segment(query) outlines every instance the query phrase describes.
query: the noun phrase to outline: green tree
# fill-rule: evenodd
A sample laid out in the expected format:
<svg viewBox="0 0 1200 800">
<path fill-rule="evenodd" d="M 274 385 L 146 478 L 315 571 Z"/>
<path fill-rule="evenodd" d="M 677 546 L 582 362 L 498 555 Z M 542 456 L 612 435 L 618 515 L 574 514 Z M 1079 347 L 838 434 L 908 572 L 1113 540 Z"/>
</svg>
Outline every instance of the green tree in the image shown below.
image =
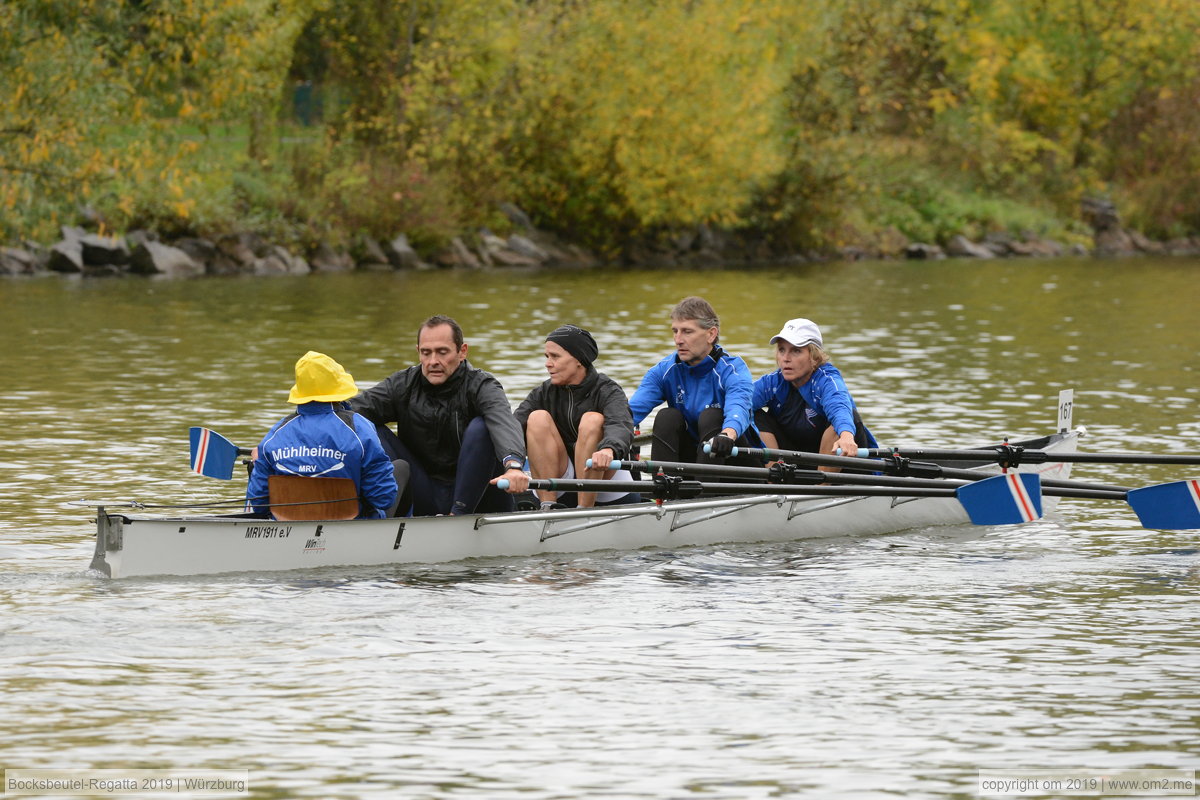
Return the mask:
<svg viewBox="0 0 1200 800">
<path fill-rule="evenodd" d="M 960 122 L 954 142 L 963 152 L 975 152 L 974 166 L 1001 187 L 1024 175 L 1062 177 L 1068 172 L 1078 191 L 1093 183 L 1109 164 L 1104 132 L 1119 111 L 1152 87 L 1178 86 L 1194 64 L 1195 44 L 1200 28 L 1200 6 L 1190 0 L 1007 0 L 995 3 L 978 0 L 940 0 L 944 16 L 938 28 L 950 78 L 948 90 L 937 103 L 949 120 Z"/>
<path fill-rule="evenodd" d="M 121 227 L 136 219 L 185 219 L 196 209 L 200 187 L 210 176 L 211 163 L 198 163 L 193 155 L 201 148 L 197 133 L 218 122 L 239 121 L 261 131 L 274 117 L 294 42 L 307 18 L 324 4 L 323 0 L 205 0 L 76 0 L 72 2 L 0 3 L 0 134 L 0 207 L 6 208 L 4 236 L 47 235 L 60 224 L 74 219 L 78 205 L 101 204 L 112 227 Z M 260 136 L 251 136 L 251 155 L 261 156 Z M 226 164 L 221 174 L 229 175 L 238 165 Z"/>
<path fill-rule="evenodd" d="M 56 229 L 64 205 L 53 208 L 37 230 L 23 230 L 22 210 L 42 207 L 45 195 L 68 195 L 85 203 L 96 185 L 114 166 L 112 158 L 89 136 L 95 119 L 112 119 L 132 96 L 129 86 L 111 62 L 112 49 L 95 44 L 110 41 L 114 31 L 119 31 L 120 9 L 96 0 L 84 0 L 80 3 L 0 3 L 0 135 L 0 200 L 2 233 L 9 238 Z"/>
<path fill-rule="evenodd" d="M 787 150 L 784 134 L 785 91 L 810 20 L 796 4 L 783 2 L 725 2 L 706 0 L 684 4 L 612 0 L 588 4 L 564 3 L 533 32 L 541 50 L 523 62 L 519 82 L 533 90 L 520 108 L 524 123 L 513 130 L 509 148 L 519 169 L 516 177 L 524 195 L 540 217 L 582 235 L 603 238 L 607 231 L 623 234 L 704 223 L 734 226 L 743 220 L 758 187 L 782 170 Z"/>
</svg>

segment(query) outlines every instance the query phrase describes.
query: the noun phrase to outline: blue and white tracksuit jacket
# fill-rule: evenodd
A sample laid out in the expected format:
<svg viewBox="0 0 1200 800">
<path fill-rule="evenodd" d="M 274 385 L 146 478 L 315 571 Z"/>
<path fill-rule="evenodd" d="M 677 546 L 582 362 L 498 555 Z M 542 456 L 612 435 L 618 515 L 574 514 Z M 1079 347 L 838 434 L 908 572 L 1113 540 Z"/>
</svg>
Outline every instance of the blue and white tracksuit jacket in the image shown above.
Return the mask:
<svg viewBox="0 0 1200 800">
<path fill-rule="evenodd" d="M 361 499 L 362 517 L 382 517 L 395 500 L 398 490 L 391 461 L 383 449 L 373 423 L 360 415 L 347 411 L 336 413 L 343 406 L 326 402 L 309 402 L 297 406 L 296 411 L 275 424 L 260 443 L 247 489 L 247 503 L 258 513 L 268 513 L 268 475 L 279 474 L 350 478 L 354 481 Z"/>
<path fill-rule="evenodd" d="M 807 382 L 796 388 L 783 377 L 779 369 L 754 381 L 752 402 L 753 408 L 764 408 L 781 423 L 785 431 L 794 428 L 798 430 L 805 422 L 799 415 L 804 414 L 810 417 L 824 417 L 837 433 L 848 431 L 853 435 L 857 429 L 854 417 L 855 406 L 839 370 L 828 362 L 816 368 Z M 878 446 L 872 434 L 864 427 L 870 448 Z M 803 403 L 797 402 L 802 397 Z"/>
<path fill-rule="evenodd" d="M 725 414 L 722 428 L 733 428 L 738 438 L 748 429 L 754 430 L 752 409 L 753 379 L 748 367 L 742 359 L 715 347 L 711 353 L 694 366 L 682 362 L 676 354 L 668 355 L 648 371 L 630 400 L 634 423 L 638 424 L 655 408 L 663 403 L 680 410 L 685 420 L 689 434 L 699 442 L 697 423 L 701 412 L 708 408 L 721 408 Z"/>
</svg>

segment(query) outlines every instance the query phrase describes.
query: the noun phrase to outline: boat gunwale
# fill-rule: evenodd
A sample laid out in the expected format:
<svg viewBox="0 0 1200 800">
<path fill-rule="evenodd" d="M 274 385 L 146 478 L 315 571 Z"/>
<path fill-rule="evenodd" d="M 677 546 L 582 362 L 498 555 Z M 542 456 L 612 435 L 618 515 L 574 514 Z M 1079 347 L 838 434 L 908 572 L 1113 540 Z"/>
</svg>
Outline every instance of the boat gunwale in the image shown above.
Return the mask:
<svg viewBox="0 0 1200 800">
<path fill-rule="evenodd" d="M 651 514 L 661 517 L 669 511 L 697 510 L 726 505 L 756 505 L 765 503 L 794 504 L 820 499 L 833 501 L 837 504 L 859 500 L 868 496 L 847 492 L 845 497 L 794 494 L 722 496 L 707 500 L 647 500 L 637 503 L 585 508 L 569 508 L 546 511 L 481 512 L 459 516 L 476 517 L 475 529 L 490 525 L 526 521 L 556 520 L 592 516 L 641 516 Z M 127 522 L 142 521 L 165 522 L 227 522 L 234 523 L 248 521 L 275 522 L 276 520 L 250 512 L 215 515 L 194 514 L 167 516 L 140 515 L 108 510 L 129 505 L 129 501 L 91 501 L 88 506 L 106 510 L 109 517 L 120 516 Z M 1043 449 L 1053 443 L 1082 435 L 1083 429 L 1057 432 L 1032 439 L 1010 443 L 1015 447 Z M 339 525 L 381 522 L 390 519 L 406 519 L 421 520 L 436 519 L 444 515 L 410 517 L 309 520 L 304 522 L 335 523 Z M 933 460 L 927 462 L 964 469 L 999 468 L 994 458 L 977 462 L 940 462 Z M 993 444 L 962 448 L 967 450 L 988 448 Z M 904 491 L 896 486 L 899 496 Z"/>
<path fill-rule="evenodd" d="M 231 514 L 154 516 L 130 513 L 130 508 L 154 508 L 137 503 L 93 501 L 97 512 L 96 546 L 91 568 L 112 578 L 115 571 L 118 579 L 151 576 L 177 576 L 267 570 L 271 571 L 392 562 L 370 560 L 226 569 L 215 563 L 213 569 L 190 571 L 164 562 L 162 571 L 146 563 L 147 553 L 139 547 L 132 557 L 141 561 L 131 568 L 124 554 L 130 527 L 141 529 L 135 535 L 142 538 L 155 527 L 179 526 L 179 533 L 192 526 L 202 526 L 214 535 L 227 536 L 226 529 L 255 526 L 298 526 L 300 532 L 316 527 L 311 536 L 358 530 L 365 536 L 376 537 L 379 526 L 398 527 L 390 550 L 399 549 L 407 525 L 419 524 L 419 539 L 437 535 L 438 525 L 452 525 L 454 538 L 492 525 L 502 529 L 513 523 L 539 523 L 538 545 L 567 534 L 590 531 L 612 523 L 628 521 L 632 526 L 644 525 L 637 520 L 652 517 L 659 521 L 670 514 L 667 533 L 731 514 L 769 506 L 788 507 L 784 524 L 810 513 L 891 497 L 891 510 L 903 505 L 903 489 L 896 489 L 901 495 L 879 494 L 811 495 L 783 493 L 733 495 L 644 502 L 603 507 L 491 513 L 451 516 L 334 520 L 279 521 L 243 511 Z M 1064 452 L 1074 450 L 1083 428 L 1060 431 L 1013 445 L 1048 447 L 1064 443 Z M 433 560 L 444 562 L 483 557 L 531 554 L 542 550 L 514 552 L 480 552 L 467 540 L 467 548 Z M 879 526 L 873 533 L 880 535 L 924 524 L 955 524 L 940 511 L 923 524 L 909 517 L 900 527 Z M 694 540 L 678 544 L 702 544 L 708 541 L 784 541 L 774 535 L 752 540 L 734 536 L 725 540 L 702 533 Z M 582 552 L 611 549 L 613 545 L 562 549 L 551 545 L 545 552 Z M 1002 471 L 996 461 L 981 461 L 974 469 Z M 1050 470 L 1049 462 L 1020 466 L 1036 473 Z M 600 535 L 600 541 L 621 541 L 625 531 Z M 813 534 L 801 532 L 786 539 L 805 538 Z M 936 497 L 915 497 L 910 500 L 940 500 Z M 645 546 L 664 546 L 662 542 L 647 541 Z M 400 558 L 393 563 L 406 563 L 410 559 Z M 626 549 L 628 541 L 615 546 Z M 420 555 L 414 561 L 426 562 Z"/>
</svg>

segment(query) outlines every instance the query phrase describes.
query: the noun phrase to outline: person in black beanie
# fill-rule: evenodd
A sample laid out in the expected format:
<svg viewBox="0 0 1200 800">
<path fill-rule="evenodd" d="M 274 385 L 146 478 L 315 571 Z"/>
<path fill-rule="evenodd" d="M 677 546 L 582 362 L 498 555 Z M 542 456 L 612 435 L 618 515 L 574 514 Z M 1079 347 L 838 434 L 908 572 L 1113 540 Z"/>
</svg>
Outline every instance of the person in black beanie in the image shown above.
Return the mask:
<svg viewBox="0 0 1200 800">
<path fill-rule="evenodd" d="M 513 415 L 524 428 L 530 469 L 533 478 L 633 479 L 627 470 L 615 471 L 609 467 L 613 460 L 628 457 L 633 441 L 633 421 L 626 395 L 617 383 L 595 369 L 593 363 L 598 355 L 598 347 L 592 334 L 583 328 L 569 324 L 558 327 L 546 337 L 544 352 L 548 379 L 529 393 Z M 538 494 L 543 509 L 556 505 L 586 507 L 639 501 L 638 495 L 622 493 L 563 493 L 542 490 Z"/>
<path fill-rule="evenodd" d="M 598 355 L 598 347 L 593 336 L 589 331 L 574 325 L 562 325 L 547 335 L 546 341 L 555 343 L 574 357 L 585 367 L 590 367 Z"/>
</svg>

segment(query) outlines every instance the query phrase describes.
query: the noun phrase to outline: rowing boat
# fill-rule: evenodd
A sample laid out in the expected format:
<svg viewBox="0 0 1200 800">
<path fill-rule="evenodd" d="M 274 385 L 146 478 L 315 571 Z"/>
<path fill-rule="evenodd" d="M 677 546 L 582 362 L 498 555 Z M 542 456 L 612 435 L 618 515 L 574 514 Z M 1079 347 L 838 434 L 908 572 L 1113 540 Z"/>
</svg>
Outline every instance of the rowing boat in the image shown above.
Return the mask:
<svg viewBox="0 0 1200 800">
<path fill-rule="evenodd" d="M 449 562 L 462 559 L 731 543 L 869 536 L 928 526 L 966 524 L 970 521 L 961 503 L 951 497 L 915 497 L 898 488 L 895 495 L 796 496 L 785 492 L 649 502 L 603 508 L 429 517 L 281 522 L 243 515 L 150 517 L 113 510 L 113 504 L 97 505 L 96 542 L 91 568 L 111 578 L 311 569 L 320 567 Z M 1075 453 L 1079 431 L 1067 429 L 1018 445 L 1053 453 Z M 1049 462 L 1019 467 L 1051 479 L 1069 479 L 1070 463 Z M 996 463 L 982 460 L 977 464 L 954 462 L 957 468 L 997 472 Z"/>
</svg>

